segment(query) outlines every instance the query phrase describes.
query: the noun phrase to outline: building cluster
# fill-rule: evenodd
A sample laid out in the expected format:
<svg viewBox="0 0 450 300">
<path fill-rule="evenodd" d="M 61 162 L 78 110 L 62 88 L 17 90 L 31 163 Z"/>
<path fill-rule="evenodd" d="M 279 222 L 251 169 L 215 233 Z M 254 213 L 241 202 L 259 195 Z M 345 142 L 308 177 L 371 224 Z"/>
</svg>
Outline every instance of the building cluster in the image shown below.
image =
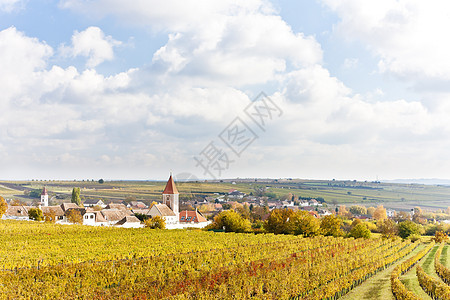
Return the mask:
<svg viewBox="0 0 450 300">
<path fill-rule="evenodd" d="M 37 205 L 42 211 L 44 215 L 53 217 L 56 224 L 72 224 L 70 220 L 71 211 L 75 210 L 80 212 L 83 225 L 98 226 L 113 226 L 129 228 L 139 228 L 144 226 L 134 214 L 139 214 L 147 216 L 151 218 L 158 216 L 164 219 L 166 224 L 166 229 L 202 228 L 211 223 L 202 214 L 197 211 L 179 211 L 179 193 L 171 175 L 162 194 L 162 203 L 152 205 L 149 209 L 144 203 L 137 201 L 125 204 L 123 203 L 111 203 L 107 205 L 101 200 L 86 200 L 81 207 L 74 203 L 66 203 L 56 206 L 49 206 L 48 191 L 44 186 L 40 201 Z M 2 219 L 29 220 L 29 210 L 37 207 L 35 206 L 9 206 Z"/>
</svg>

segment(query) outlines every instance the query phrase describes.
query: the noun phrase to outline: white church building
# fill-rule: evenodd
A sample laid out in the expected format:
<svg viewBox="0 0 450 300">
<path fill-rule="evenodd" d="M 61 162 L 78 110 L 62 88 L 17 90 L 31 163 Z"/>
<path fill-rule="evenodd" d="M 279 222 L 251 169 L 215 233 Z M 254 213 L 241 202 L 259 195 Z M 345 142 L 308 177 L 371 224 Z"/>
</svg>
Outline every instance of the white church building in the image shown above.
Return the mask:
<svg viewBox="0 0 450 300">
<path fill-rule="evenodd" d="M 151 217 L 159 216 L 165 219 L 167 229 L 199 228 L 203 228 L 212 222 L 206 220 L 200 213 L 196 211 L 195 214 L 200 216 L 196 218 L 194 217 L 188 221 L 187 221 L 185 216 L 193 212 L 184 211 L 182 212 L 179 211 L 179 193 L 177 189 L 174 180 L 171 174 L 162 194 L 162 203 L 153 205 L 150 209 L 147 214 Z"/>
</svg>

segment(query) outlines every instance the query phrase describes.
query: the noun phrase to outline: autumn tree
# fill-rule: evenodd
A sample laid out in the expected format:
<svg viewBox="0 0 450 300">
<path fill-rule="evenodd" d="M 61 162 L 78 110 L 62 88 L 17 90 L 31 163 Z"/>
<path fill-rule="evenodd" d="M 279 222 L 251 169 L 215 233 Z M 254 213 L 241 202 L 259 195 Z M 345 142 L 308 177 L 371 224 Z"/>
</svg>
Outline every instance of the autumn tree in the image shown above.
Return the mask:
<svg viewBox="0 0 450 300">
<path fill-rule="evenodd" d="M 154 217 L 146 219 L 144 222 L 145 227 L 152 229 L 165 229 L 166 227 L 165 219 L 163 217 L 159 216 L 154 216 Z"/>
<path fill-rule="evenodd" d="M 264 225 L 265 230 L 268 232 L 278 234 L 288 234 L 293 233 L 292 222 L 289 222 L 290 219 L 294 214 L 293 210 L 289 209 L 273 209 L 270 214 Z"/>
<path fill-rule="evenodd" d="M 343 234 L 343 232 L 341 228 L 342 224 L 342 220 L 339 218 L 333 215 L 326 215 L 321 221 L 320 228 L 323 235 L 328 236 L 332 236 L 336 237 L 344 235 Z"/>
<path fill-rule="evenodd" d="M 5 214 L 8 208 L 8 205 L 4 198 L 1 195 L 0 198 L 0 218 Z"/>
<path fill-rule="evenodd" d="M 384 205 L 379 205 L 375 210 L 373 214 L 373 218 L 377 220 L 382 220 L 387 219 L 386 209 L 382 206 Z"/>
<path fill-rule="evenodd" d="M 28 211 L 28 215 L 29 219 L 37 221 L 42 221 L 44 218 L 42 210 L 38 208 L 30 208 Z"/>
<path fill-rule="evenodd" d="M 247 232 L 251 230 L 251 225 L 249 220 L 244 218 L 238 213 L 233 210 L 227 210 L 220 213 L 214 218 L 214 222 L 207 227 L 209 229 L 223 229 L 227 232 Z"/>
<path fill-rule="evenodd" d="M 398 230 L 399 236 L 405 239 L 412 235 L 420 235 L 422 230 L 422 229 L 421 225 L 419 225 L 413 222 L 408 220 L 409 221 L 405 221 L 398 224 Z"/>
<path fill-rule="evenodd" d="M 399 211 L 396 215 L 394 219 L 395 221 L 400 222 L 408 220 L 411 220 L 411 216 L 409 212 L 403 211 Z"/>
<path fill-rule="evenodd" d="M 66 215 L 68 222 L 75 224 L 81 224 L 83 223 L 83 219 L 81 213 L 78 209 L 69 209 L 66 213 Z"/>
<path fill-rule="evenodd" d="M 11 206 L 19 206 L 26 205 L 26 203 L 18 199 L 13 199 L 10 203 Z"/>
<path fill-rule="evenodd" d="M 373 217 L 374 213 L 376 209 L 373 207 L 368 207 L 367 210 L 367 215 L 370 215 L 368 216 Z"/>
<path fill-rule="evenodd" d="M 382 234 L 382 237 L 387 238 L 392 238 L 396 236 L 398 232 L 397 224 L 392 220 L 388 219 L 386 219 L 377 222 L 377 227 L 378 231 Z"/>
<path fill-rule="evenodd" d="M 447 241 L 448 240 L 448 236 L 445 232 L 441 231 L 436 231 L 434 239 L 436 243 L 440 243 L 444 241 Z"/>
<path fill-rule="evenodd" d="M 363 206 L 358 205 L 354 205 L 350 207 L 349 210 L 353 215 L 363 215 L 367 214 L 367 209 Z"/>
<path fill-rule="evenodd" d="M 43 214 L 44 218 L 44 221 L 47 222 L 54 223 L 56 220 L 56 211 L 52 208 L 50 209 L 49 209 Z"/>
<path fill-rule="evenodd" d="M 292 228 L 292 232 L 297 235 L 302 235 L 310 237 L 319 234 L 320 230 L 320 224 L 319 220 L 312 215 L 306 211 L 296 211 L 290 218 L 288 223 L 292 223 L 291 224 L 290 228 Z"/>
<path fill-rule="evenodd" d="M 74 187 L 72 193 L 71 202 L 77 204 L 79 206 L 81 205 L 80 188 L 78 187 Z"/>
<path fill-rule="evenodd" d="M 364 223 L 359 223 L 352 227 L 349 234 L 350 237 L 359 238 L 370 238 L 371 233 L 370 231 Z"/>
</svg>

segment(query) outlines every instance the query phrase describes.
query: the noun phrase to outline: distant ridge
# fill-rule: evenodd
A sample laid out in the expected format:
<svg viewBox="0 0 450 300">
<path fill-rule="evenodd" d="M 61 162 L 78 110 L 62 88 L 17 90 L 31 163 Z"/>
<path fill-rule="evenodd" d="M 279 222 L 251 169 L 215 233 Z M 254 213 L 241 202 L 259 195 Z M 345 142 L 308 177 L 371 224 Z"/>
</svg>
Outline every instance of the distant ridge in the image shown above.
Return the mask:
<svg viewBox="0 0 450 300">
<path fill-rule="evenodd" d="M 432 178 L 430 179 L 401 179 L 387 180 L 383 180 L 380 182 L 390 183 L 394 183 L 411 184 L 415 184 L 434 185 L 449 185 L 450 187 L 450 180 L 448 179 L 440 179 Z"/>
</svg>

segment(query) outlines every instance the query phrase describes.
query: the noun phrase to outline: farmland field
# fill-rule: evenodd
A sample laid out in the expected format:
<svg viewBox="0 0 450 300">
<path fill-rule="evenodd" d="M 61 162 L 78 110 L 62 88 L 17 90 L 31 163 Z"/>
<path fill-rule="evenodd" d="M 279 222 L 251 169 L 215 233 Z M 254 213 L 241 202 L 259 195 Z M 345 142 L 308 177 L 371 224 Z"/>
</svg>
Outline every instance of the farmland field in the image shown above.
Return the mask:
<svg viewBox="0 0 450 300">
<path fill-rule="evenodd" d="M 327 237 L 304 238 L 288 235 L 219 233 L 200 231 L 100 228 L 77 226 L 67 226 L 32 222 L 0 221 L 1 270 L 0 275 L 0 296 L 5 299 L 37 298 L 64 299 L 226 299 L 287 299 L 294 297 L 301 299 L 323 299 L 341 296 L 387 266 L 401 260 L 418 246 L 407 241 L 374 239 L 362 240 Z"/>
<path fill-rule="evenodd" d="M 415 206 L 419 206 L 425 209 L 444 209 L 448 207 L 450 202 L 450 186 L 436 185 L 406 184 L 383 183 L 373 182 L 306 180 L 272 180 L 255 179 L 251 180 L 226 180 L 222 182 L 176 182 L 181 198 L 195 196 L 199 197 L 212 196 L 216 193 L 226 193 L 230 190 L 236 189 L 247 194 L 254 193 L 256 187 L 266 187 L 267 191 L 279 198 L 290 193 L 298 197 L 315 198 L 321 197 L 329 204 L 361 204 L 367 206 L 376 206 L 380 204 L 393 209 L 407 210 Z M 6 198 L 15 198 L 26 201 L 32 201 L 24 195 L 24 191 L 29 191 L 33 189 L 41 189 L 45 185 L 52 194 L 59 194 L 60 199 L 69 199 L 73 187 L 81 187 L 81 196 L 86 199 L 93 198 L 100 198 L 106 201 L 120 201 L 130 197 L 143 201 L 149 204 L 153 201 L 159 201 L 166 181 L 106 181 L 103 185 L 93 181 L 19 181 L 11 182 L 5 181 L 0 183 L 0 195 Z"/>
</svg>

